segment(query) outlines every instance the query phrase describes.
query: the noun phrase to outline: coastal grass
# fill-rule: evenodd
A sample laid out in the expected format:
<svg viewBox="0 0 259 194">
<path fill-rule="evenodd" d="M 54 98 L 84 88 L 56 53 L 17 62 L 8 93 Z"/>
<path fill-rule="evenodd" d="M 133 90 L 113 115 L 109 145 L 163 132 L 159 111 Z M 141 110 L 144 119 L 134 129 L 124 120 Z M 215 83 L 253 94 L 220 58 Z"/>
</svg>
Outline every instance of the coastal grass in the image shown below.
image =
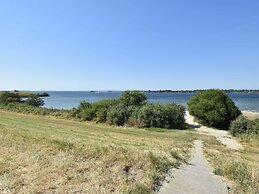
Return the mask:
<svg viewBox="0 0 259 194">
<path fill-rule="evenodd" d="M 236 139 L 244 146 L 244 150 L 233 150 L 229 149 L 221 144 L 217 140 L 209 139 L 205 140 L 205 152 L 208 159 L 214 169 L 213 172 L 218 175 L 225 177 L 231 189 L 231 193 L 238 193 L 242 194 L 247 193 L 247 194 L 254 193 L 259 193 L 259 137 L 257 136 L 246 134 L 248 135 L 241 135 Z"/>
<path fill-rule="evenodd" d="M 173 167 L 179 167 L 182 163 L 187 162 L 191 152 L 192 142 L 200 136 L 191 130 L 172 130 L 148 129 L 150 130 L 121 127 L 114 127 L 103 124 L 96 124 L 92 122 L 80 122 L 69 120 L 59 119 L 49 116 L 26 115 L 0 110 L 0 193 L 49 193 L 53 192 L 60 193 L 153 193 L 159 186 L 160 182 L 166 174 L 169 169 Z"/>
</svg>

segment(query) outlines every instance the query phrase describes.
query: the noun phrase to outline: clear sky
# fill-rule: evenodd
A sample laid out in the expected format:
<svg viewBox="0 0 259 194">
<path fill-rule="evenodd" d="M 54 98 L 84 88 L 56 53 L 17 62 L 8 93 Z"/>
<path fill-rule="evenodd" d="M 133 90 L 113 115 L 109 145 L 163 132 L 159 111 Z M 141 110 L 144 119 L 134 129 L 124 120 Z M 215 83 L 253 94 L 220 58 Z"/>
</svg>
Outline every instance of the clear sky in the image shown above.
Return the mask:
<svg viewBox="0 0 259 194">
<path fill-rule="evenodd" d="M 44 0 L 40 1 L 30 0 L 0 0 L 0 90 L 18 89 L 33 90 L 114 90 L 137 89 L 193 89 L 216 88 L 247 88 L 254 89 L 259 88 L 259 0 L 130 0 Z"/>
</svg>

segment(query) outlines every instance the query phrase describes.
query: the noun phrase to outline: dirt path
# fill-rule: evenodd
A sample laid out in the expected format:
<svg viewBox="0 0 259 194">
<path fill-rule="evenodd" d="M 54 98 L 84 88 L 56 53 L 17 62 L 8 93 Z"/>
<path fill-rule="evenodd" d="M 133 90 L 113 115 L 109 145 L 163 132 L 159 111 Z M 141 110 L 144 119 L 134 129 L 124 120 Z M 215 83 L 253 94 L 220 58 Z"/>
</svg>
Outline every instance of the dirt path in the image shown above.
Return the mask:
<svg viewBox="0 0 259 194">
<path fill-rule="evenodd" d="M 218 130 L 203 126 L 199 125 L 199 123 L 194 122 L 194 119 L 187 111 L 186 115 L 185 120 L 186 118 L 186 123 L 190 124 L 191 125 L 199 132 L 203 134 L 215 136 L 220 142 L 228 147 L 228 148 L 236 150 L 243 149 L 243 146 L 237 142 L 237 141 L 233 139 L 231 135 L 229 135 L 227 131 L 222 130 Z"/>
<path fill-rule="evenodd" d="M 228 192 L 226 184 L 220 180 L 221 179 L 212 173 L 207 161 L 203 154 L 203 144 L 199 139 L 194 142 L 194 147 L 195 149 L 193 157 L 188 165 L 179 169 L 174 169 L 172 172 L 173 178 L 169 183 L 165 183 L 158 193 L 159 194 L 209 194 L 207 193 L 214 194 L 227 194 Z"/>
</svg>

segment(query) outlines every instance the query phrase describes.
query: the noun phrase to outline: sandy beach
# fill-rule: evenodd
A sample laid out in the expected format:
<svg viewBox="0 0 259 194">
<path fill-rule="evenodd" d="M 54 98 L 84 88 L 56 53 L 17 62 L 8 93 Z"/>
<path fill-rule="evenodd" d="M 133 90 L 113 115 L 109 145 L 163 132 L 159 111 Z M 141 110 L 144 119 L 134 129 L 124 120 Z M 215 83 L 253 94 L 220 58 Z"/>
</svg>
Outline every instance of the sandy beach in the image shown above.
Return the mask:
<svg viewBox="0 0 259 194">
<path fill-rule="evenodd" d="M 242 111 L 243 115 L 249 119 L 253 120 L 258 119 L 259 119 L 259 112 L 247 111 Z"/>
</svg>

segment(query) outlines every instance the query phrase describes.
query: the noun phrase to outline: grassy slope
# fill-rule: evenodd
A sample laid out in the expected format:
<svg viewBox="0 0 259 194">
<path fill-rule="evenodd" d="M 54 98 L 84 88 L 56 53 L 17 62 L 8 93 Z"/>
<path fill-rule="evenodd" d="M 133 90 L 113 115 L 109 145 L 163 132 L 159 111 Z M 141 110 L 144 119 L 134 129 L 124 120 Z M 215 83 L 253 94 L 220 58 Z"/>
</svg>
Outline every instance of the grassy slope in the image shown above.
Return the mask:
<svg viewBox="0 0 259 194">
<path fill-rule="evenodd" d="M 229 149 L 224 146 L 217 141 L 213 140 L 207 140 L 205 146 L 205 152 L 210 162 L 214 168 L 214 173 L 221 175 L 225 177 L 229 183 L 232 189 L 232 193 L 238 193 L 243 194 L 245 193 L 250 194 L 255 193 L 259 193 L 259 137 L 239 136 L 238 141 L 244 146 L 244 150 L 237 151 Z"/>
<path fill-rule="evenodd" d="M 92 123 L 83 123 L 59 119 L 20 114 L 0 111 L 0 193 L 10 192 L 19 193 L 40 192 L 55 191 L 59 193 L 112 193 L 142 193 L 147 193 L 151 192 L 155 182 L 172 166 L 178 166 L 180 162 L 186 160 L 192 141 L 198 137 L 196 133 L 189 131 L 166 131 L 162 132 L 148 131 L 142 129 L 124 128 L 117 128 L 104 125 L 99 125 Z"/>
</svg>

